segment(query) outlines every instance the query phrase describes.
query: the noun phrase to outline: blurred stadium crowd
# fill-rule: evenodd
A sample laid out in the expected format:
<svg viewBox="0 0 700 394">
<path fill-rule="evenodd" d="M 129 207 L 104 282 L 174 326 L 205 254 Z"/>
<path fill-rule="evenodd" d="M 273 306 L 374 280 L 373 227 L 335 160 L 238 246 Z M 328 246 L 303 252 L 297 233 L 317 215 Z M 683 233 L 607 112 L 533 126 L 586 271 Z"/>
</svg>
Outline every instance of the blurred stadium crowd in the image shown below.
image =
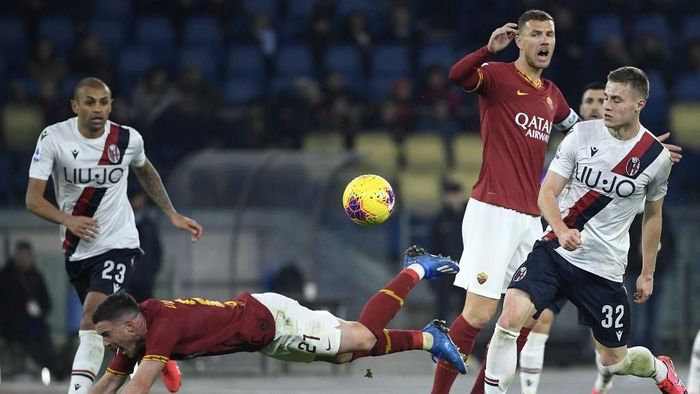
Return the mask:
<svg viewBox="0 0 700 394">
<path fill-rule="evenodd" d="M 688 0 L 597 0 L 581 1 L 489 0 L 402 1 L 380 0 L 75 0 L 67 2 L 44 0 L 4 0 L 0 7 L 0 135 L 0 206 L 22 205 L 28 166 L 37 135 L 47 125 L 72 116 L 68 102 L 76 81 L 87 75 L 99 76 L 111 86 L 115 100 L 111 120 L 136 127 L 144 135 L 149 155 L 166 178 L 172 166 L 189 153 L 205 148 L 272 149 L 306 149 L 309 135 L 338 135 L 339 149 L 357 150 L 358 135 L 385 134 L 398 153 L 390 158 L 400 170 L 406 163 L 401 146 L 412 135 L 432 135 L 442 143 L 446 168 L 453 168 L 457 153 L 450 147 L 454 137 L 478 131 L 478 113 L 475 97 L 460 92 L 446 80 L 448 68 L 463 55 L 485 44 L 493 29 L 515 19 L 524 9 L 539 8 L 549 11 L 556 21 L 557 47 L 552 65 L 544 74 L 558 84 L 572 107 L 577 108 L 583 84 L 604 80 L 608 71 L 622 65 L 634 65 L 646 70 L 651 81 L 651 98 L 641 120 L 658 135 L 672 128 L 675 105 L 696 109 L 700 103 L 700 2 Z M 700 199 L 692 169 L 698 160 L 699 142 L 684 140 L 685 165 L 676 166 L 670 202 L 697 203 Z M 515 59 L 516 50 L 513 45 L 497 59 Z"/>
</svg>

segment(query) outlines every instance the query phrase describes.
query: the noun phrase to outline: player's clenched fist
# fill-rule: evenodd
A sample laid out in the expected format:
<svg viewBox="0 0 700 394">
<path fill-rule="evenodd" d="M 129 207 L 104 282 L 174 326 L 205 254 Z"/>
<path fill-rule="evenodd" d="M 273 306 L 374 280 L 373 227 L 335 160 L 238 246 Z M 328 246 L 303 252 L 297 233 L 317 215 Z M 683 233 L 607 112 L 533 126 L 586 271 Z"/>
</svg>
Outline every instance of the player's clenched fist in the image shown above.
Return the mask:
<svg viewBox="0 0 700 394">
<path fill-rule="evenodd" d="M 573 251 L 582 245 L 581 236 L 579 230 L 570 228 L 560 233 L 562 234 L 557 234 L 559 241 L 560 246 L 569 251 Z"/>
<path fill-rule="evenodd" d="M 495 53 L 500 51 L 507 47 L 517 34 L 518 32 L 516 23 L 506 23 L 506 24 L 498 28 L 492 33 L 488 43 L 487 47 L 490 52 Z"/>
</svg>

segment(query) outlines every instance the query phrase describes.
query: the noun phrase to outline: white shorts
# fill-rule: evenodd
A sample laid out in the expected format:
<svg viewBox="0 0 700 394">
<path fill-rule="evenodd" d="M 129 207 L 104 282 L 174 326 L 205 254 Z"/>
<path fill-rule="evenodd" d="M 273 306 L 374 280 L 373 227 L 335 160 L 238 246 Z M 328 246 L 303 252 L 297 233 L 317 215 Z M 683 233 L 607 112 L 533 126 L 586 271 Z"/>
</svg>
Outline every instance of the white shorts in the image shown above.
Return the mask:
<svg viewBox="0 0 700 394">
<path fill-rule="evenodd" d="M 483 202 L 471 198 L 467 204 L 462 225 L 462 235 L 464 248 L 460 261 L 460 270 L 454 281 L 454 285 L 467 289 L 469 292 L 493 299 L 499 299 L 506 290 L 516 269 L 525 261 L 535 242 L 544 233 L 540 218 Z"/>
<path fill-rule="evenodd" d="M 340 347 L 341 333 L 339 319 L 327 311 L 313 311 L 301 305 L 295 300 L 276 293 L 251 294 L 255 298 L 268 308 L 274 317 L 276 328 L 274 340 L 263 348 L 261 352 L 271 357 L 285 361 L 300 362 L 311 362 L 319 356 L 330 358 L 336 356 Z"/>
</svg>

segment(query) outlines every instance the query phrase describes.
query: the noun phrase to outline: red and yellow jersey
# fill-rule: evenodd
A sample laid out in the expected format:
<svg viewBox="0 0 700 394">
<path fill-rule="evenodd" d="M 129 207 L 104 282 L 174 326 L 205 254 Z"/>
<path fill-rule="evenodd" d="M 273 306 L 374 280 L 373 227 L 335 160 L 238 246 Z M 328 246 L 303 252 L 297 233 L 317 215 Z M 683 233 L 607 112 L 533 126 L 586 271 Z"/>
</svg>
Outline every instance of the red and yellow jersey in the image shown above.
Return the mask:
<svg viewBox="0 0 700 394">
<path fill-rule="evenodd" d="M 571 117 L 578 119 L 577 115 L 573 113 L 557 86 L 549 80 L 542 78 L 538 81 L 532 81 L 517 69 L 514 63 L 484 62 L 491 55 L 485 47 L 467 56 L 454 66 L 452 72 L 459 76 L 458 81 L 464 89 L 479 94 L 483 159 L 479 177 L 472 191 L 472 197 L 480 201 L 536 216 L 540 216 L 537 199 L 547 146 L 553 127 Z"/>
<path fill-rule="evenodd" d="M 166 363 L 170 359 L 178 360 L 229 353 L 258 351 L 273 340 L 275 335 L 275 325 L 273 317 L 267 308 L 245 291 L 235 299 L 221 302 L 198 298 L 167 300 L 148 299 L 139 305 L 146 319 L 147 331 L 144 352 L 140 359 Z M 108 367 L 108 372 L 121 376 L 131 373 L 138 359 L 132 359 L 119 351 Z"/>
</svg>

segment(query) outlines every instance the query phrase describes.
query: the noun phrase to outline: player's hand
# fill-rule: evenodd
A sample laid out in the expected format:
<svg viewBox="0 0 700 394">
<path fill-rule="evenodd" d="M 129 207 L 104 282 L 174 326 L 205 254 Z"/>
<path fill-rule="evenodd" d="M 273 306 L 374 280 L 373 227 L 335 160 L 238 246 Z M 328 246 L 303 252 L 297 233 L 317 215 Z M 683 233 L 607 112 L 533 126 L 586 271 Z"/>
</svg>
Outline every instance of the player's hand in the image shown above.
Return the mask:
<svg viewBox="0 0 700 394">
<path fill-rule="evenodd" d="M 580 231 L 576 229 L 569 228 L 558 234 L 556 234 L 559 241 L 560 246 L 569 251 L 573 251 L 580 247 L 582 243 Z"/>
<path fill-rule="evenodd" d="M 497 28 L 491 35 L 487 45 L 488 50 L 493 53 L 496 53 L 506 48 L 515 37 L 518 34 L 517 25 L 516 23 L 507 23 L 501 27 Z"/>
<path fill-rule="evenodd" d="M 634 302 L 640 304 L 645 303 L 652 294 L 653 290 L 653 276 L 644 276 L 640 275 L 637 279 L 636 284 L 636 290 L 634 294 Z"/>
<path fill-rule="evenodd" d="M 202 235 L 203 231 L 203 227 L 199 223 L 192 219 L 181 214 L 177 213 L 170 214 L 171 223 L 177 228 L 181 229 L 190 233 L 192 242 L 196 242 Z"/>
<path fill-rule="evenodd" d="M 665 141 L 669 139 L 671 134 L 672 133 L 668 132 L 656 137 L 661 142 L 663 146 L 669 150 L 671 155 L 671 159 L 673 163 L 678 163 L 682 158 L 682 147 L 676 145 L 663 143 Z"/>
<path fill-rule="evenodd" d="M 71 233 L 83 240 L 90 241 L 96 238 L 99 233 L 99 224 L 97 220 L 93 218 L 84 216 L 75 216 L 71 215 L 66 220 L 63 224 L 64 224 Z"/>
</svg>

